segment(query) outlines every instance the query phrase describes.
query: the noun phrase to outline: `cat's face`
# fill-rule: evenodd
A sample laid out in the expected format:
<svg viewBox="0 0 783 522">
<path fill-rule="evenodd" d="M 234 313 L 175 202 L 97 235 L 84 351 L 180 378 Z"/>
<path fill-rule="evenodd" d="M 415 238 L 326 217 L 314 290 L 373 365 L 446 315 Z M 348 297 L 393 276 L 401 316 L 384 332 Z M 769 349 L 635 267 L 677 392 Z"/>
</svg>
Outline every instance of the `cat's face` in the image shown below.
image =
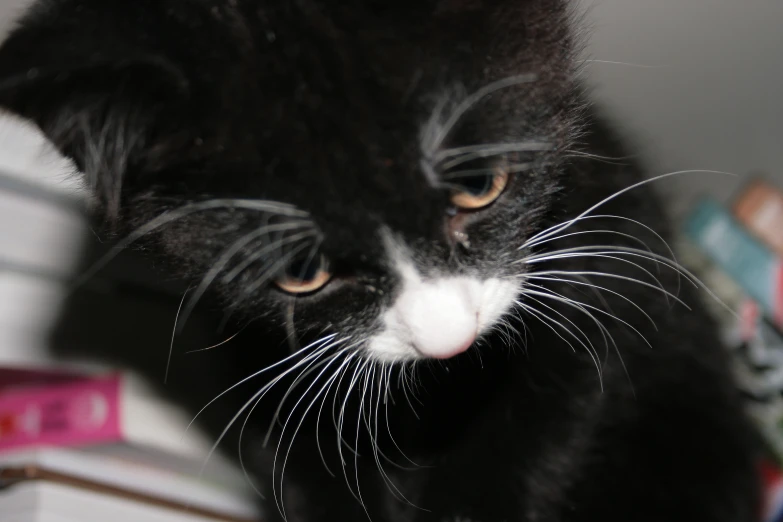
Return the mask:
<svg viewBox="0 0 783 522">
<path fill-rule="evenodd" d="M 300 339 L 331 333 L 344 346 L 383 361 L 452 357 L 497 327 L 514 306 L 520 287 L 519 248 L 538 227 L 558 186 L 559 160 L 575 131 L 574 94 L 566 11 L 559 1 L 488 2 L 452 1 L 401 4 L 366 2 L 236 2 L 204 8 L 183 2 L 176 14 L 158 5 L 141 8 L 127 1 L 108 8 L 101 2 L 58 3 L 60 20 L 42 9 L 0 54 L 0 72 L 6 79 L 35 69 L 36 77 L 2 102 L 36 121 L 87 175 L 108 214 L 129 228 L 159 223 L 146 237 L 161 247 L 193 278 L 195 298 L 208 288 L 220 291 L 230 309 Z M 68 20 L 98 23 L 107 38 L 103 43 L 67 32 Z M 57 52 L 80 69 L 48 74 Z M 55 23 L 63 33 L 46 37 L 46 25 Z M 35 50 L 22 57 L 17 49 L 36 41 Z M 118 26 L 135 24 L 138 34 L 125 34 Z M 56 38 L 77 38 L 59 51 Z"/>
</svg>

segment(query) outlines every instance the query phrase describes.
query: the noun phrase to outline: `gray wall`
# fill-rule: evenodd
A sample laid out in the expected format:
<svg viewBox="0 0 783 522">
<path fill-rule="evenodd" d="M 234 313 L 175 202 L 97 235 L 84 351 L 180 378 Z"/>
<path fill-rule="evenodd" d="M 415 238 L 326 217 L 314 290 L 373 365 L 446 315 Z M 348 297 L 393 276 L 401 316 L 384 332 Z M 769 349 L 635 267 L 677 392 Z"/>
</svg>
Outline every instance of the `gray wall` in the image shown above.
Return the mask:
<svg viewBox="0 0 783 522">
<path fill-rule="evenodd" d="M 727 171 L 743 176 L 755 170 L 771 176 L 783 187 L 783 0 L 584 0 L 581 4 L 588 8 L 588 17 L 593 27 L 587 56 L 597 59 L 630 63 L 649 67 L 592 63 L 587 74 L 596 89 L 596 96 L 633 131 L 653 169 L 652 174 L 678 169 L 710 169 Z M 727 198 L 740 181 L 731 177 L 702 174 L 681 177 L 677 182 L 665 181 L 660 187 L 671 194 L 674 211 L 681 211 L 695 194 L 706 192 Z"/>
</svg>

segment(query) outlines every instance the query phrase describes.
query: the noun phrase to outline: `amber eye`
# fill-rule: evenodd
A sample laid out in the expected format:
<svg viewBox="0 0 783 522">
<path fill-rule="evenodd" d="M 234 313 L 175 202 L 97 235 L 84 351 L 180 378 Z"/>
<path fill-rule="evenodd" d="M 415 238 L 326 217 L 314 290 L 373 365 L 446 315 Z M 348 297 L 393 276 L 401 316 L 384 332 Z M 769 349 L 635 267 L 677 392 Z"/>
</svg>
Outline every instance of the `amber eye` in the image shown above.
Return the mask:
<svg viewBox="0 0 783 522">
<path fill-rule="evenodd" d="M 329 281 L 332 275 L 329 271 L 328 263 L 325 257 L 321 255 L 314 257 L 310 257 L 296 260 L 289 264 L 282 275 L 278 277 L 275 283 L 281 290 L 291 294 L 302 294 L 315 292 L 325 286 Z"/>
<path fill-rule="evenodd" d="M 483 174 L 479 175 L 459 177 L 453 180 L 457 188 L 452 191 L 451 197 L 451 201 L 456 207 L 466 210 L 476 210 L 487 206 L 494 202 L 503 192 L 507 185 L 509 180 L 509 173 L 504 169 L 497 168 L 492 175 Z"/>
</svg>

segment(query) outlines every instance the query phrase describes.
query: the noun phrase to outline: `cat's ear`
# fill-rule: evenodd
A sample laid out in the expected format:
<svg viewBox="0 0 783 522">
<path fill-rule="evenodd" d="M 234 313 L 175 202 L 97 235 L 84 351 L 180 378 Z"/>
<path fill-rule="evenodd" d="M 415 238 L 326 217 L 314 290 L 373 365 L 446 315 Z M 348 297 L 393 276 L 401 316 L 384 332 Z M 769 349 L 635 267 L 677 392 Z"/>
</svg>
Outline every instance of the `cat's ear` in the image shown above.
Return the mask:
<svg viewBox="0 0 783 522">
<path fill-rule="evenodd" d="M 106 20 L 108 27 L 95 28 L 102 21 L 80 19 L 78 15 L 59 16 L 46 11 L 39 5 L 0 46 L 0 107 L 34 122 L 62 154 L 74 161 L 108 218 L 115 218 L 120 210 L 122 185 L 134 170 L 142 170 L 150 159 L 145 156 L 163 113 L 188 94 L 184 76 L 162 56 L 118 28 L 111 27 L 111 20 Z"/>
</svg>

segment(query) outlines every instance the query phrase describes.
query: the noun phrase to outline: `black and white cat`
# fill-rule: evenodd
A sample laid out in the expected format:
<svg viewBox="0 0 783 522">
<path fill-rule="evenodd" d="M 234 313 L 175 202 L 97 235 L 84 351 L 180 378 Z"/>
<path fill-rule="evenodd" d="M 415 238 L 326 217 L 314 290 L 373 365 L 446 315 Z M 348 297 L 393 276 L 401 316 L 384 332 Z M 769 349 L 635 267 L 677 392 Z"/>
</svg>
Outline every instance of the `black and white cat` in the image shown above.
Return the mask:
<svg viewBox="0 0 783 522">
<path fill-rule="evenodd" d="M 102 217 L 117 231 L 190 284 L 180 316 L 180 329 L 198 309 L 212 309 L 239 333 L 187 371 L 186 383 L 172 393 L 196 407 L 217 396 L 201 417 L 217 437 L 241 438 L 244 463 L 264 497 L 265 521 L 518 521 L 751 522 L 760 516 L 755 443 L 712 323 L 665 245 L 669 232 L 658 202 L 583 92 L 578 79 L 578 19 L 566 0 L 340 0 L 39 0 L 0 49 L 0 105 L 35 122 L 83 174 Z"/>
</svg>

